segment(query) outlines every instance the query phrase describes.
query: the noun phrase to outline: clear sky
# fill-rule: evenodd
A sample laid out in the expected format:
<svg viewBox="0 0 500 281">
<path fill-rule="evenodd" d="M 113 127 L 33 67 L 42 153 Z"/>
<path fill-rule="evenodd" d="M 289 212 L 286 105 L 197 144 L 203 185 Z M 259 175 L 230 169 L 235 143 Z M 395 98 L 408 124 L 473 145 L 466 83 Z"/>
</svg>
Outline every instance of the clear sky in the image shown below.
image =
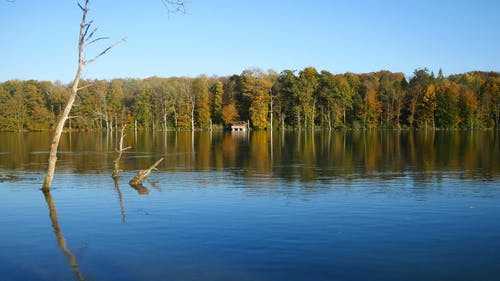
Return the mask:
<svg viewBox="0 0 500 281">
<path fill-rule="evenodd" d="M 307 66 L 336 73 L 353 72 L 357 73 L 386 70 L 411 74 L 414 69 L 426 67 L 435 71 L 442 68 L 445 75 L 475 70 L 500 71 L 500 0 L 354 0 L 348 1 L 326 0 L 187 0 L 187 14 L 168 15 L 160 0 L 139 1 L 135 0 L 92 0 L 89 16 L 100 27 L 98 36 L 110 36 L 109 44 L 127 35 L 128 40 L 86 68 L 83 77 L 87 79 L 105 79 L 135 77 L 142 78 L 155 75 L 161 77 L 211 75 L 223 76 L 241 73 L 244 69 L 256 67 L 281 71 L 286 69 L 299 70 Z M 81 11 L 73 0 L 60 0 L 0 0 L 0 81 L 12 79 L 60 80 L 65 83 L 72 80 L 76 69 L 77 41 Z M 107 45 L 102 42 L 87 50 L 88 58 Z"/>
</svg>

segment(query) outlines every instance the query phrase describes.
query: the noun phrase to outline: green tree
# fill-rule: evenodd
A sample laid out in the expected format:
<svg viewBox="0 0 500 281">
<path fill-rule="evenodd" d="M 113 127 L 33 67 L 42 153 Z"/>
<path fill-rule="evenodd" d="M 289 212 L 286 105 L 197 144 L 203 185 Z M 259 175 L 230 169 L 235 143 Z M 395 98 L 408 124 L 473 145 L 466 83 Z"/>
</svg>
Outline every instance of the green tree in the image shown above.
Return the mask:
<svg viewBox="0 0 500 281">
<path fill-rule="evenodd" d="M 449 81 L 445 81 L 445 82 L 439 85 L 436 90 L 436 99 L 435 122 L 437 127 L 444 129 L 452 129 L 457 127 L 460 122 L 460 111 L 459 106 L 460 92 L 460 88 L 458 84 Z"/>
<path fill-rule="evenodd" d="M 177 100 L 177 127 L 180 128 L 194 130 L 195 128 L 195 117 L 196 99 L 193 91 L 192 80 L 185 78 L 178 78 L 177 81 L 177 86 L 179 90 L 179 97 Z"/>
<path fill-rule="evenodd" d="M 151 128 L 154 121 L 153 118 L 153 90 L 149 84 L 145 83 L 142 87 L 138 94 L 134 95 L 134 100 L 132 108 L 133 116 L 134 114 L 135 119 L 141 127 L 146 128 Z"/>
<path fill-rule="evenodd" d="M 294 126 L 295 128 L 300 129 L 301 123 L 301 113 L 302 111 L 298 99 L 295 98 L 299 95 L 299 81 L 297 77 L 292 70 L 284 70 L 280 75 L 278 79 L 279 86 L 278 99 L 281 105 L 282 119 L 290 125 Z"/>
<path fill-rule="evenodd" d="M 482 86 L 480 91 L 481 93 L 480 97 L 481 105 L 481 118 L 486 126 L 491 127 L 500 128 L 500 77 L 489 77 Z"/>
<path fill-rule="evenodd" d="M 220 124 L 222 123 L 222 113 L 223 103 L 224 87 L 223 83 L 219 80 L 217 80 L 210 88 L 210 92 L 212 96 L 211 109 L 211 115 L 215 124 Z"/>
<path fill-rule="evenodd" d="M 390 128 L 400 128 L 400 120 L 401 112 L 403 104 L 403 92 L 401 86 L 401 82 L 404 78 L 404 73 L 393 73 L 386 71 L 381 71 L 376 73 L 379 78 L 378 88 L 377 90 L 378 94 L 378 98 L 381 103 L 381 107 L 382 111 L 380 118 L 381 118 L 381 125 Z"/>
<path fill-rule="evenodd" d="M 202 129 L 209 127 L 211 118 L 210 111 L 210 107 L 208 83 L 206 76 L 201 76 L 194 79 L 192 86 L 195 99 L 195 116 L 197 125 Z"/>
<path fill-rule="evenodd" d="M 410 127 L 412 127 L 419 123 L 419 109 L 423 108 L 421 105 L 423 96 L 428 86 L 432 83 L 434 79 L 433 75 L 430 74 L 428 69 L 424 68 L 425 69 L 418 69 L 414 71 L 414 77 L 411 78 L 408 86 L 406 106 L 407 118 L 407 122 Z"/>
<path fill-rule="evenodd" d="M 320 78 L 320 85 L 318 91 L 318 101 L 321 112 L 322 119 L 326 122 L 329 130 L 333 129 L 335 125 L 335 119 L 337 108 L 337 104 L 335 100 L 335 86 L 333 76 L 330 72 L 326 71 L 322 71 Z"/>
<path fill-rule="evenodd" d="M 314 128 L 316 100 L 316 95 L 317 89 L 319 85 L 319 75 L 316 69 L 312 67 L 305 67 L 299 74 L 299 87 L 300 91 L 296 93 L 298 102 L 301 105 L 304 118 L 304 127 L 310 126 L 310 128 Z"/>
<path fill-rule="evenodd" d="M 125 94 L 123 88 L 123 84 L 122 80 L 118 79 L 113 79 L 109 85 L 108 92 L 107 97 L 106 95 L 107 101 L 107 107 L 108 111 L 107 113 L 109 117 L 111 121 L 115 126 L 117 130 L 119 126 L 125 124 L 124 116 L 125 112 L 124 107 Z"/>
<path fill-rule="evenodd" d="M 7 127 L 11 128 L 16 131 L 20 132 L 24 130 L 28 121 L 28 107 L 25 100 L 25 96 L 22 83 L 21 81 L 8 81 L 7 85 L 7 89 L 10 93 L 11 98 L 7 102 L 5 106 L 5 117 L 7 120 Z"/>
</svg>

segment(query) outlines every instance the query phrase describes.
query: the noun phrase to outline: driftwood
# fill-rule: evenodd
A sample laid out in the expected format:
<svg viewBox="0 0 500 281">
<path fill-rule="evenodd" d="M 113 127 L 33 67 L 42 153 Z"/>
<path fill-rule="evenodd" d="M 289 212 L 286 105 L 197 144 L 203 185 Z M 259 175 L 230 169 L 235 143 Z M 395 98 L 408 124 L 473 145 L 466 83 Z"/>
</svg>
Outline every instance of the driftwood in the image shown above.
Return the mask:
<svg viewBox="0 0 500 281">
<path fill-rule="evenodd" d="M 119 147 L 117 150 L 118 154 L 117 158 L 113 161 L 114 167 L 112 174 L 113 179 L 115 179 L 117 178 L 119 173 L 122 171 L 119 164 L 122 156 L 123 151 L 127 150 L 131 148 L 130 146 L 124 148 L 123 145 L 124 135 L 125 137 L 124 131 L 126 127 L 127 126 L 123 126 L 121 130 L 121 134 L 120 138 Z"/>
<path fill-rule="evenodd" d="M 6 174 L 0 174 L 0 183 L 6 181 L 19 181 L 21 180 L 18 176 Z"/>
<path fill-rule="evenodd" d="M 130 180 L 129 184 L 133 187 L 141 187 L 142 186 L 142 182 L 146 176 L 147 177 L 150 174 L 152 170 L 156 170 L 156 168 L 161 162 L 164 158 L 163 157 L 160 159 L 150 167 L 148 169 L 139 171 L 135 177 Z"/>
</svg>

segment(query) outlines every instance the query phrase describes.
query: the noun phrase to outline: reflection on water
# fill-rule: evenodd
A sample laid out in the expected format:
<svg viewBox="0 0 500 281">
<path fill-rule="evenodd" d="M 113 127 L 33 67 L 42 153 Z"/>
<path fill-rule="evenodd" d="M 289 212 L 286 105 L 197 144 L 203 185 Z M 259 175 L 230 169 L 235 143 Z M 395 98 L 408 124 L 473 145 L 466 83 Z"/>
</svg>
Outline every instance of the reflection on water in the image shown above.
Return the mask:
<svg viewBox="0 0 500 281">
<path fill-rule="evenodd" d="M 95 280 L 319 280 L 496 280 L 500 273 L 500 227 L 499 144 L 497 132 L 390 132 L 380 131 L 340 132 L 273 132 L 260 131 L 242 134 L 197 132 L 129 133 L 125 143 L 133 148 L 122 153 L 119 176 L 111 177 L 116 157 L 117 135 L 103 133 L 67 133 L 63 136 L 53 191 L 41 197 L 40 191 L 47 155 L 48 135 L 44 133 L 16 134 L 0 132 L 0 175 L 5 175 L 0 182 L 0 280 Z M 129 187 L 128 182 L 140 170 L 147 168 L 160 157 L 166 158 L 138 190 Z M 71 245 L 87 245 L 84 256 Z M 47 205 L 52 225 L 53 235 L 46 217 Z M 52 196 L 57 200 L 58 214 Z M 64 238 L 59 219 L 64 227 Z M 53 243 L 54 233 L 58 244 Z"/>
<path fill-rule="evenodd" d="M 132 146 L 131 150 L 124 151 L 120 166 L 125 171 L 136 171 L 148 167 L 152 161 L 162 156 L 167 160 L 159 166 L 160 170 L 191 171 L 227 171 L 241 174 L 247 177 L 269 177 L 280 178 L 291 181 L 299 180 L 305 182 L 335 178 L 349 178 L 356 175 L 389 177 L 405 175 L 406 171 L 419 172 L 415 175 L 421 177 L 433 176 L 440 171 L 456 171 L 460 176 L 490 179 L 497 177 L 500 171 L 500 148 L 498 131 L 474 131 L 470 132 L 448 131 L 409 131 L 287 132 L 277 131 L 272 134 L 266 131 L 254 131 L 249 133 L 237 134 L 226 132 L 173 132 L 153 134 L 149 132 L 129 133 L 124 142 Z M 64 133 L 61 142 L 57 171 L 65 173 L 111 173 L 119 137 L 114 133 L 73 133 Z M 20 170 L 34 172 L 44 172 L 48 153 L 49 137 L 47 133 L 0 133 L 0 170 Z M 140 194 L 147 192 L 141 188 Z"/>
<path fill-rule="evenodd" d="M 140 184 L 134 185 L 130 185 L 132 188 L 136 190 L 139 195 L 148 195 L 150 192 L 148 188 L 146 188 L 142 183 Z"/>
<path fill-rule="evenodd" d="M 113 177 L 114 185 L 119 201 L 122 220 L 125 224 L 126 220 L 126 213 L 124 201 L 122 193 L 120 189 L 118 177 L 116 176 Z"/>
<path fill-rule="evenodd" d="M 77 279 L 82 281 L 85 280 L 79 269 L 78 263 L 74 255 L 71 251 L 67 246 L 66 241 L 63 235 L 61 228 L 59 224 L 58 217 L 55 204 L 53 199 L 49 191 L 43 192 L 47 205 L 49 209 L 49 216 L 51 220 L 53 231 L 56 236 L 58 245 L 61 250 L 66 256 L 69 264 Z"/>
</svg>

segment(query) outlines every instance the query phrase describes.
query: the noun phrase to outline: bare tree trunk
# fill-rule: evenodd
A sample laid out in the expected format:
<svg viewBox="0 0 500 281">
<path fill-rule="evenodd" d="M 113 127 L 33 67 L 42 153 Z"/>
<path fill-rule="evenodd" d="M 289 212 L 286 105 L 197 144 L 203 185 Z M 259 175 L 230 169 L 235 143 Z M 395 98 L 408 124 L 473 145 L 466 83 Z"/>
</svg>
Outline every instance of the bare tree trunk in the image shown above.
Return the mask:
<svg viewBox="0 0 500 281">
<path fill-rule="evenodd" d="M 93 21 L 87 22 L 86 18 L 89 8 L 89 0 L 86 0 L 84 7 L 78 4 L 83 13 L 80 28 L 78 48 L 78 66 L 73 83 L 71 93 L 65 108 L 57 124 L 55 132 L 52 141 L 49 156 L 47 173 L 42 188 L 43 192 L 49 190 L 53 180 L 57 158 L 57 152 L 60 139 L 65 123 L 69 116 L 69 114 L 76 98 L 79 88 L 78 86 L 81 78 L 81 74 L 85 66 L 91 63 L 101 56 L 105 54 L 107 51 L 125 40 L 124 38 L 110 46 L 93 58 L 89 60 L 85 60 L 84 55 L 85 46 L 106 38 L 102 37 L 93 40 L 92 37 L 98 29 L 94 28 L 89 34 L 88 32 Z"/>
<path fill-rule="evenodd" d="M 328 126 L 329 131 L 332 131 L 332 118 L 331 111 L 329 110 L 326 117 L 327 118 Z"/>
<path fill-rule="evenodd" d="M 167 114 L 165 114 L 164 113 L 163 118 L 164 131 L 167 131 L 168 130 L 167 123 Z"/>
<path fill-rule="evenodd" d="M 43 185 L 42 190 L 47 191 L 49 190 L 52 182 L 55 170 L 57 158 L 57 152 L 60 139 L 63 129 L 65 123 L 68 118 L 70 112 L 75 100 L 78 91 L 78 87 L 82 71 L 85 65 L 83 55 L 85 42 L 84 41 L 85 30 L 87 25 L 86 22 L 86 15 L 88 11 L 88 2 L 87 0 L 83 12 L 82 20 L 80 26 L 80 31 L 78 48 L 79 52 L 78 66 L 76 74 L 73 82 L 71 94 L 68 100 L 65 108 L 57 124 L 55 132 L 52 140 L 48 163 L 47 175 L 46 176 Z"/>
<path fill-rule="evenodd" d="M 190 97 L 191 101 L 191 131 L 194 131 L 195 130 L 194 121 L 195 118 L 194 117 L 195 101 L 194 97 Z"/>
<path fill-rule="evenodd" d="M 272 92 L 271 90 L 270 106 L 270 129 L 272 132 L 273 128 L 273 99 Z"/>
<path fill-rule="evenodd" d="M 285 121 L 284 123 L 285 119 L 285 115 L 281 112 L 280 117 L 281 115 L 281 128 L 283 132 L 285 128 Z"/>
<path fill-rule="evenodd" d="M 315 126 L 315 112 L 316 102 L 316 98 L 314 98 L 312 112 L 311 124 L 311 128 L 314 132 Z"/>
</svg>

